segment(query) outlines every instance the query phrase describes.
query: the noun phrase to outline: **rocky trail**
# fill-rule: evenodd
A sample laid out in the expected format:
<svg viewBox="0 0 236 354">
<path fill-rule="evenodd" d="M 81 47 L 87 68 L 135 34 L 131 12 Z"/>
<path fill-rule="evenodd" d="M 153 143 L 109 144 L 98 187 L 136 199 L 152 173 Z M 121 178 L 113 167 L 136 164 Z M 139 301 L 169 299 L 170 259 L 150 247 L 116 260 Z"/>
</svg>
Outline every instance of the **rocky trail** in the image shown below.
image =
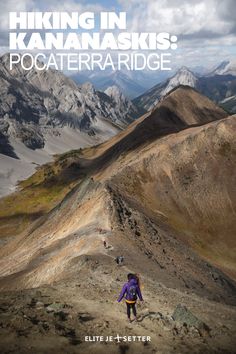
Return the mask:
<svg viewBox="0 0 236 354">
<path fill-rule="evenodd" d="M 1 353 L 49 353 L 54 351 L 60 353 L 123 353 L 157 353 L 235 353 L 236 309 L 231 306 L 204 299 L 187 291 L 181 291 L 169 288 L 147 276 L 141 275 L 142 290 L 145 301 L 143 305 L 138 305 L 138 322 L 127 323 L 125 303 L 117 304 L 117 298 L 122 285 L 126 280 L 126 273 L 131 270 L 127 265 L 117 266 L 112 258 L 101 255 L 97 257 L 84 257 L 85 266 L 78 276 L 66 281 L 38 288 L 18 291 L 1 293 L 1 320 Z M 116 338 L 111 342 L 106 342 L 105 337 L 110 336 L 116 337 L 121 336 L 136 336 L 133 342 L 118 342 Z M 97 343 L 94 336 L 103 336 L 104 341 Z M 138 342 L 138 336 L 146 336 L 143 341 Z M 85 341 L 86 336 L 90 336 L 90 342 Z M 148 336 L 152 337 L 150 342 L 145 340 Z"/>
</svg>

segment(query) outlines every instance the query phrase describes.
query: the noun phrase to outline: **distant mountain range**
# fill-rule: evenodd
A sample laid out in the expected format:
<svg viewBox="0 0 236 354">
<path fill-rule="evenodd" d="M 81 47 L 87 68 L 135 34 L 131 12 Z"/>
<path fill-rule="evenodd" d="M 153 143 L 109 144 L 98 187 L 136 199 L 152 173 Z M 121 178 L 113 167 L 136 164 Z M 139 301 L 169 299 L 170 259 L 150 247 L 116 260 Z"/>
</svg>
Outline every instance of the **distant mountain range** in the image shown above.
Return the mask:
<svg viewBox="0 0 236 354">
<path fill-rule="evenodd" d="M 34 68 L 30 71 L 24 71 L 20 65 L 15 66 L 11 72 L 9 69 L 8 55 L 4 55 L 0 60 L 0 103 L 1 131 L 7 137 L 14 136 L 18 138 L 28 147 L 32 149 L 40 148 L 44 147 L 45 142 L 44 135 L 44 130 L 67 126 L 80 132 L 93 136 L 100 135 L 105 138 L 111 136 L 114 129 L 116 131 L 125 126 L 137 117 L 139 113 L 132 103 L 121 94 L 119 103 L 111 96 L 99 91 L 95 90 L 91 83 L 86 83 L 80 86 L 76 85 L 73 81 L 60 72 L 52 69 L 39 71 Z M 121 106 L 123 98 L 126 102 Z"/>
<path fill-rule="evenodd" d="M 217 67 L 208 74 L 209 76 L 220 75 L 229 75 L 236 76 L 236 61 L 231 61 L 227 60 L 229 61 L 224 61 L 220 63 Z"/>
<path fill-rule="evenodd" d="M 124 95 L 130 99 L 132 99 L 144 93 L 148 89 L 153 86 L 158 82 L 162 81 L 168 77 L 169 72 L 159 72 L 158 75 L 153 75 L 153 71 L 104 71 L 98 70 L 100 71 L 92 71 L 79 73 L 72 76 L 71 77 L 76 83 L 81 84 L 88 81 L 92 83 L 96 89 L 104 91 L 111 86 L 116 86 L 122 91 Z"/>
<path fill-rule="evenodd" d="M 172 90 L 180 85 L 186 85 L 194 88 L 217 103 L 221 105 L 231 113 L 235 112 L 236 79 L 236 68 L 235 64 L 227 61 L 222 63 L 212 72 L 202 76 L 198 76 L 186 67 L 183 67 L 178 70 L 175 75 L 165 81 L 158 84 L 153 87 L 140 96 L 133 100 L 134 104 L 147 110 L 150 110 Z"/>
<path fill-rule="evenodd" d="M 231 113 L 235 113 L 235 107 L 234 103 L 236 90 L 235 91 L 236 63 L 232 61 L 224 61 L 211 70 L 207 69 L 202 66 L 197 66 L 191 69 L 184 67 L 180 68 L 174 75 L 170 76 L 170 72 L 166 71 L 160 71 L 156 72 L 150 71 L 106 71 L 96 70 L 92 72 L 89 71 L 76 74 L 70 77 L 80 85 L 88 81 L 92 83 L 96 89 L 103 91 L 112 86 L 117 86 L 124 95 L 130 99 L 141 108 L 148 110 L 155 106 L 159 101 L 163 97 L 174 88 L 181 84 L 196 88 L 198 90 L 221 105 Z M 228 99 L 226 104 L 223 100 Z"/>
<path fill-rule="evenodd" d="M 36 166 L 31 163 L 41 164 L 51 159 L 53 154 L 60 153 L 76 148 L 98 144 L 114 135 L 138 117 L 144 111 L 138 109 L 116 88 L 107 89 L 108 94 L 96 90 L 91 83 L 85 83 L 80 86 L 61 72 L 53 70 L 47 70 L 39 71 L 34 68 L 29 71 L 24 71 L 20 64 L 15 66 L 11 72 L 9 68 L 9 55 L 6 54 L 0 58 L 0 145 L 1 163 L 0 184 L 13 185 L 18 178 L 24 178 L 33 172 Z M 6 193 L 0 188 L 0 195 Z M 21 163 L 20 167 L 17 158 Z M 10 157 L 11 161 L 5 157 Z"/>
<path fill-rule="evenodd" d="M 9 56 L 6 54 L 0 58 L 0 157 L 1 161 L 0 184 L 0 196 L 9 193 L 19 180 L 23 179 L 32 174 L 37 166 L 52 159 L 53 154 L 58 154 L 73 149 L 98 144 L 119 132 L 147 111 L 151 110 L 167 95 L 178 86 L 183 85 L 192 87 L 219 104 L 229 112 L 236 113 L 236 67 L 233 62 L 225 61 L 206 74 L 197 74 L 185 67 L 180 68 L 174 76 L 166 79 L 167 74 L 158 72 L 158 78 L 151 72 L 120 72 L 90 72 L 90 79 L 105 90 L 101 92 L 89 82 L 85 82 L 80 85 L 62 73 L 54 70 L 38 71 L 34 68 L 29 71 L 23 71 L 20 65 L 16 65 L 12 71 L 9 70 Z M 164 80 L 146 91 L 145 87 L 161 79 L 161 74 Z M 125 96 L 126 91 L 133 97 L 139 93 L 144 92 L 132 101 Z M 79 74 L 74 79 L 81 79 L 81 75 Z M 203 72 L 203 67 L 198 70 Z"/>
</svg>

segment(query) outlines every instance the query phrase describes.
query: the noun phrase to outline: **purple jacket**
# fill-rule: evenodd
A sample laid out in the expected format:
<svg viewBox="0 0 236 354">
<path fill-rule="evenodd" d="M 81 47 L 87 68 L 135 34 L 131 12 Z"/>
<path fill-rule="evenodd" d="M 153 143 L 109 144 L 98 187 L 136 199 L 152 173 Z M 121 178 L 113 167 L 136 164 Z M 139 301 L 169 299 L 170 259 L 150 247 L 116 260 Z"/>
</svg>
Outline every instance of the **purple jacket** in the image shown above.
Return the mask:
<svg viewBox="0 0 236 354">
<path fill-rule="evenodd" d="M 131 279 L 126 283 L 125 283 L 123 287 L 121 292 L 117 301 L 120 302 L 124 296 L 126 300 L 130 301 L 132 300 L 129 296 L 129 289 L 131 286 L 135 286 L 136 288 L 136 292 L 138 296 L 141 301 L 143 300 L 140 288 L 136 279 Z"/>
</svg>

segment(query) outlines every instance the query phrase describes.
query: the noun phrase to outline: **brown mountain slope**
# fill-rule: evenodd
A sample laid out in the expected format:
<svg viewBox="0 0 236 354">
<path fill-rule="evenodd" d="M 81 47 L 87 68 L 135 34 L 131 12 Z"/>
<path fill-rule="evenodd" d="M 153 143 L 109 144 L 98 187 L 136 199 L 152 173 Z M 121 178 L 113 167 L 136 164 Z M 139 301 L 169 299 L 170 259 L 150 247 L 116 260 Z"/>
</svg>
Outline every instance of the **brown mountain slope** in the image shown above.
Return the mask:
<svg viewBox="0 0 236 354">
<path fill-rule="evenodd" d="M 133 150 L 135 154 L 141 153 L 144 146 L 161 137 L 187 128 L 189 125 L 204 124 L 210 121 L 220 119 L 226 116 L 225 112 L 208 99 L 189 87 L 180 87 L 168 95 L 167 98 L 157 105 L 153 111 L 145 115 L 133 123 L 125 130 L 111 139 L 100 145 L 80 151 L 74 151 L 57 157 L 55 163 L 51 163 L 39 168 L 36 174 L 20 185 L 24 190 L 20 193 L 15 193 L 5 198 L 0 200 L 0 240 L 4 242 L 26 229 L 31 222 L 37 217 L 44 214 L 57 204 L 75 184 L 82 180 L 87 175 L 93 174 L 97 171 L 104 172 L 108 172 L 108 178 L 112 168 L 115 169 L 123 159 L 124 165 L 128 163 L 125 155 L 129 151 Z M 109 170 L 104 168 L 109 166 Z"/>
<path fill-rule="evenodd" d="M 84 149 L 85 158 L 94 158 L 102 155 L 103 152 L 112 155 L 116 157 L 123 152 L 134 149 L 147 144 L 156 139 L 161 137 L 181 130 L 193 125 L 198 125 L 205 124 L 209 122 L 227 117 L 228 114 L 206 97 L 202 95 L 192 88 L 184 86 L 180 86 L 172 92 L 151 111 L 135 121 L 126 129 L 107 141 L 93 148 Z"/>
<path fill-rule="evenodd" d="M 113 178 L 113 182 L 125 197 L 138 208 L 151 217 L 173 227 L 179 234 L 182 240 L 189 244 L 202 255 L 235 276 L 236 266 L 235 250 L 236 246 L 236 189 L 235 185 L 236 165 L 236 144 L 235 140 L 236 124 L 236 115 L 222 120 L 199 127 L 189 129 L 162 139 L 157 143 L 151 144 L 143 155 L 133 160 L 133 162 Z"/>
<path fill-rule="evenodd" d="M 235 126 L 235 118 L 232 117 L 205 125 L 184 130 L 178 133 L 171 132 L 190 124 L 202 123 L 208 120 L 218 119 L 226 113 L 192 89 L 180 88 L 170 94 L 147 118 L 143 117 L 119 136 L 95 148 L 95 159 L 89 158 L 89 150 L 85 151 L 83 157 L 73 161 L 73 165 L 77 163 L 82 168 L 86 177 L 52 212 L 44 216 L 32 227 L 1 249 L 1 275 L 10 279 L 2 279 L 3 284 L 12 278 L 13 282 L 7 283 L 11 287 L 17 278 L 22 286 L 36 286 L 42 283 L 47 283 L 62 277 L 72 259 L 83 254 L 100 252 L 99 241 L 102 237 L 98 230 L 105 229 L 114 238 L 116 226 L 122 221 L 112 218 L 117 212 L 116 198 L 121 199 L 138 212 L 156 223 L 169 227 L 180 242 L 186 242 L 214 263 L 233 273 L 235 265 L 233 252 L 234 242 L 233 234 L 235 230 L 234 218 L 235 200 L 233 177 L 233 161 L 235 149 L 232 132 Z M 149 239 L 150 235 L 144 226 L 144 237 Z M 157 136 L 165 134 L 167 136 L 157 139 Z M 113 162 L 115 155 L 121 155 Z M 15 259 L 14 265 L 11 257 Z M 168 283 L 168 275 L 165 279 Z"/>
<path fill-rule="evenodd" d="M 236 269 L 235 252 L 235 217 L 236 201 L 234 177 L 236 148 L 234 136 L 236 125 L 235 115 L 224 119 L 225 113 L 195 91 L 182 88 L 171 93 L 149 116 L 143 117 L 120 135 L 97 147 L 65 155 L 56 169 L 46 167 L 51 172 L 45 174 L 41 170 L 24 185 L 30 194 L 38 183 L 49 189 L 61 181 L 78 182 L 62 201 L 36 221 L 26 230 L 2 247 L 0 251 L 0 297 L 2 317 L 1 322 L 0 348 L 3 352 L 22 353 L 49 353 L 53 350 L 59 353 L 120 353 L 126 351 L 131 354 L 140 353 L 211 354 L 233 353 L 235 349 L 236 319 L 236 285 L 232 278 Z M 125 323 L 125 309 L 117 303 L 117 297 L 128 272 L 139 272 L 145 304 L 143 309 L 138 308 L 138 322 L 130 324 Z M 84 335 L 118 335 L 151 335 L 152 343 L 104 344 L 88 343 L 84 341 Z M 179 303 L 183 304 L 208 325 L 206 334 L 174 321 L 171 316 Z M 114 260 L 117 255 L 124 255 L 124 266 L 117 266 Z M 15 203 L 19 203 L 18 192 L 15 196 Z M 103 246 L 104 238 L 108 244 L 108 249 Z M 222 269 L 232 276 L 227 277 Z M 186 124 L 195 124 L 191 128 Z"/>
</svg>

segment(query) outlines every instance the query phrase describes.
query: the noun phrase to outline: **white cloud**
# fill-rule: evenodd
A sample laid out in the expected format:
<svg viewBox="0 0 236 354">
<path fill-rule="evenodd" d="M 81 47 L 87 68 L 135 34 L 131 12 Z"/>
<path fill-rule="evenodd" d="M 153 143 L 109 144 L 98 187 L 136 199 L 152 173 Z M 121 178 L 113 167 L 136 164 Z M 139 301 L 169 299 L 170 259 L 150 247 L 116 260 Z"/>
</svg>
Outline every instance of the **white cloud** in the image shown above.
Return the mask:
<svg viewBox="0 0 236 354">
<path fill-rule="evenodd" d="M 217 62 L 235 55 L 236 35 L 236 21 L 235 0 L 127 0 L 117 0 L 123 11 L 127 11 L 127 18 L 128 22 L 127 31 L 132 32 L 158 32 L 165 31 L 178 36 L 178 49 L 172 56 L 179 66 L 181 61 L 189 65 L 196 65 L 200 64 L 210 65 L 212 61 Z M 103 6 L 99 4 L 99 0 L 95 3 L 91 4 L 83 0 L 0 0 L 1 4 L 0 21 L 0 52 L 4 52 L 8 44 L 8 11 L 80 11 L 78 12 L 91 11 L 98 12 L 104 10 Z"/>
<path fill-rule="evenodd" d="M 22 11 L 22 12 L 26 11 L 30 11 L 34 3 L 33 0 L 5 0 L 7 1 L 2 0 L 1 2 L 0 21 L 0 28 L 1 32 L 6 31 L 8 30 L 8 26 L 9 12 L 12 11 Z"/>
<path fill-rule="evenodd" d="M 83 12 L 88 11 L 99 12 L 105 9 L 98 4 L 79 3 L 75 0 L 39 0 L 41 1 L 35 0 L 1 0 L 0 25 L 0 32 L 7 32 L 9 26 L 8 24 L 9 12 L 14 11 L 18 12 L 22 11 L 65 11 L 70 12 L 74 11 Z"/>
<path fill-rule="evenodd" d="M 235 0 L 144 0 L 140 1 L 132 0 L 118 0 L 123 9 L 129 13 L 128 20 L 128 31 L 147 32 L 160 32 L 165 31 L 178 36 L 178 45 L 179 49 L 173 54 L 176 66 L 185 64 L 190 66 L 199 65 L 211 66 L 213 61 L 215 63 L 225 59 L 232 58 L 236 52 L 232 50 L 236 44 L 236 21 Z"/>
<path fill-rule="evenodd" d="M 132 31 L 164 31 L 171 32 L 178 35 L 189 35 L 205 33 L 211 33 L 217 35 L 228 35 L 235 26 L 235 19 L 231 12 L 234 12 L 233 1 L 229 0 L 220 1 L 218 0 L 181 0 L 145 0 L 141 1 L 131 0 L 119 0 L 119 3 L 132 14 L 129 19 L 129 26 Z"/>
</svg>

